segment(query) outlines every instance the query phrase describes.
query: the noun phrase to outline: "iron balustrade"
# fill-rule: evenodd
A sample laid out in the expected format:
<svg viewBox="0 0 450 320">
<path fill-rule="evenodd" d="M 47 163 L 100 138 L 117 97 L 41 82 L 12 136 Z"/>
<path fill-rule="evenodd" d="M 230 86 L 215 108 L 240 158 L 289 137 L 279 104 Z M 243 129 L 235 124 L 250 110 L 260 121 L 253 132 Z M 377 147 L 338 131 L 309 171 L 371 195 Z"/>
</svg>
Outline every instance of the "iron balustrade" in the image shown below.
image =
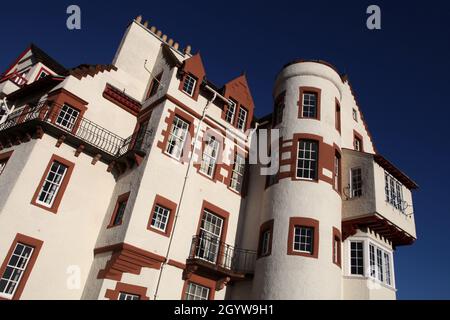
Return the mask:
<svg viewBox="0 0 450 320">
<path fill-rule="evenodd" d="M 222 242 L 216 237 L 204 234 L 199 236 L 194 236 L 192 240 L 189 259 L 199 259 L 236 273 L 253 273 L 256 259 L 256 251 L 249 250 L 238 248 Z"/>
<path fill-rule="evenodd" d="M 140 151 L 145 152 L 144 148 L 149 140 L 151 133 L 145 132 L 144 134 L 138 135 L 139 132 L 125 139 L 87 119 L 78 115 L 71 123 L 66 121 L 66 125 L 58 124 L 57 119 L 61 111 L 62 106 L 55 103 L 51 103 L 44 101 L 33 105 L 28 105 L 24 107 L 13 111 L 4 122 L 0 124 L 0 131 L 6 130 L 15 126 L 35 120 L 46 123 L 89 144 L 113 157 L 118 157 L 126 153 L 127 151 L 134 150 L 138 147 Z"/>
</svg>

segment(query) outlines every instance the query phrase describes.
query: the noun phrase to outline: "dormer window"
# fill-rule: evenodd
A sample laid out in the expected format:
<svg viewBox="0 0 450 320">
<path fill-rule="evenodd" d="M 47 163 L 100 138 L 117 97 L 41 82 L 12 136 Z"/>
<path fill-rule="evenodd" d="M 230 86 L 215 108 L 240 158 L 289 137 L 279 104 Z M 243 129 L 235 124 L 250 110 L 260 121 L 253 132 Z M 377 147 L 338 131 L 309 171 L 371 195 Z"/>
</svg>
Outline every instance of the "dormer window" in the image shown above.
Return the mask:
<svg viewBox="0 0 450 320">
<path fill-rule="evenodd" d="M 358 122 L 358 114 L 356 109 L 352 109 L 352 116 L 354 120 L 354 121 Z"/>
<path fill-rule="evenodd" d="M 247 117 L 248 112 L 245 108 L 241 107 L 239 110 L 239 112 L 237 122 L 237 128 L 243 131 L 244 131 L 246 127 Z"/>
<path fill-rule="evenodd" d="M 229 100 L 229 104 L 228 104 L 225 116 L 225 120 L 229 123 L 233 124 L 236 110 L 236 103 L 233 101 Z"/>
<path fill-rule="evenodd" d="M 197 80 L 192 76 L 188 74 L 187 74 L 184 80 L 183 88 L 183 92 L 184 92 L 190 96 L 192 97 L 193 96 Z"/>
<path fill-rule="evenodd" d="M 49 75 L 47 72 L 43 71 L 41 71 L 38 76 L 37 80 L 39 80 Z"/>
</svg>

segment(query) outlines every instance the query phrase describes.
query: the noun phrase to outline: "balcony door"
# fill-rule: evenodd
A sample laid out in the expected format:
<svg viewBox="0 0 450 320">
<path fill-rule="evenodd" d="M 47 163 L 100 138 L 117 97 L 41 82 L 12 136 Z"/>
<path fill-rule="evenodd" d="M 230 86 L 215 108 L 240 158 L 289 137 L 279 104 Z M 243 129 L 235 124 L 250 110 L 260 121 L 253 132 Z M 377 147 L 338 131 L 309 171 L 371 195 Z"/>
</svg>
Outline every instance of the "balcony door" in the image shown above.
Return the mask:
<svg viewBox="0 0 450 320">
<path fill-rule="evenodd" d="M 205 260 L 212 263 L 216 263 L 220 248 L 220 242 L 222 234 L 223 228 L 223 219 L 216 215 L 205 209 L 203 212 L 199 233 L 199 242 L 197 248 L 196 257 Z"/>
</svg>

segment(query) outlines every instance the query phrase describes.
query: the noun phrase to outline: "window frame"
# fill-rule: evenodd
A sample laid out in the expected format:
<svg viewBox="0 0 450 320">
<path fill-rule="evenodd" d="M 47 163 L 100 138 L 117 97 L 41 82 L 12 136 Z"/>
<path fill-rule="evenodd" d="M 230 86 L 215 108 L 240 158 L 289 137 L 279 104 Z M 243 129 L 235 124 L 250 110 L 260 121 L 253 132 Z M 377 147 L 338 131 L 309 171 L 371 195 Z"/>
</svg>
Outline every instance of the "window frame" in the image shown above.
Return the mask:
<svg viewBox="0 0 450 320">
<path fill-rule="evenodd" d="M 352 199 L 361 198 L 363 195 L 363 181 L 362 168 L 358 166 L 359 167 L 354 167 L 349 169 L 349 186 L 350 198 Z M 360 185 L 358 189 L 355 189 L 354 188 L 354 183 L 353 179 L 354 175 L 353 172 L 359 170 L 360 174 L 359 173 L 360 179 Z M 360 195 L 355 195 L 354 192 L 355 190 L 357 191 L 359 190 Z"/>
<path fill-rule="evenodd" d="M 234 106 L 230 121 L 228 118 L 230 110 L 230 103 L 226 104 L 226 108 L 224 116 L 224 120 L 228 123 L 232 125 L 234 124 L 237 112 L 236 112 L 238 108 L 238 103 L 232 99 L 231 98 L 227 100 Z"/>
<path fill-rule="evenodd" d="M 75 132 L 78 127 L 78 123 L 80 122 L 82 112 L 83 111 L 67 103 L 64 103 L 59 109 L 58 107 L 58 112 L 55 116 L 54 122 L 56 126 L 57 126 L 67 131 L 71 132 Z M 65 113 L 68 114 L 68 112 L 63 110 L 64 107 L 74 110 L 77 114 L 73 121 L 73 122 L 70 127 L 57 122 L 63 112 L 67 112 Z M 64 119 L 60 122 L 65 121 L 69 121 L 64 118 L 61 119 Z"/>
<path fill-rule="evenodd" d="M 248 109 L 247 109 L 241 105 L 240 104 L 238 111 L 236 119 L 236 128 L 239 130 L 244 132 L 246 130 L 247 126 L 248 119 L 249 113 Z M 245 116 L 242 120 L 241 116 L 241 112 L 242 112 L 246 115 Z M 239 123 L 242 122 L 242 124 Z"/>
<path fill-rule="evenodd" d="M 342 186 L 342 157 L 338 150 L 335 150 L 334 156 L 333 159 L 333 189 L 339 193 L 340 194 L 341 194 Z"/>
<path fill-rule="evenodd" d="M 157 233 L 166 237 L 170 237 L 172 231 L 174 218 L 176 213 L 177 208 L 177 204 L 174 202 L 158 194 L 155 197 L 149 217 L 147 225 L 147 230 Z M 155 210 L 157 206 L 163 207 L 169 211 L 168 217 L 166 223 L 166 229 L 163 231 L 153 226 L 152 223 L 155 214 Z"/>
<path fill-rule="evenodd" d="M 214 179 L 220 158 L 221 154 L 222 144 L 221 140 L 215 135 L 210 134 L 205 136 L 206 140 L 203 140 L 202 152 L 202 156 L 199 168 L 199 172 L 204 175 L 212 179 Z M 206 152 L 210 146 L 209 144 L 211 140 L 213 140 L 214 146 L 212 150 L 212 154 L 207 154 Z M 205 159 L 209 159 L 208 165 Z M 210 173 L 206 172 L 210 169 L 211 171 Z M 207 165 L 205 168 L 204 165 Z"/>
<path fill-rule="evenodd" d="M 274 219 L 272 219 L 265 222 L 260 226 L 259 235 L 257 254 L 257 259 L 265 257 L 270 256 L 272 251 L 273 233 L 274 223 Z M 269 232 L 269 239 L 267 243 L 267 249 L 265 252 L 264 247 L 264 235 Z"/>
<path fill-rule="evenodd" d="M 352 117 L 355 122 L 358 122 L 358 113 L 356 109 L 354 108 L 352 108 Z"/>
<path fill-rule="evenodd" d="M 319 221 L 311 218 L 297 217 L 291 217 L 289 220 L 289 230 L 288 235 L 287 254 L 312 258 L 318 258 L 319 250 Z M 313 232 L 312 251 L 311 253 L 307 252 L 300 251 L 294 250 L 294 246 L 295 228 L 300 227 L 312 228 Z"/>
<path fill-rule="evenodd" d="M 190 97 L 193 98 L 195 93 L 198 80 L 195 76 L 190 73 L 186 73 L 183 80 L 182 91 L 184 93 Z M 189 92 L 185 90 L 185 87 L 188 86 L 187 84 L 189 80 L 191 80 L 193 81 L 192 88 L 192 92 L 189 93 Z"/>
<path fill-rule="evenodd" d="M 149 300 L 149 297 L 147 295 L 147 288 L 142 286 L 134 285 L 121 282 L 116 282 L 116 285 L 114 289 L 107 289 L 105 293 L 105 298 L 109 299 L 110 300 L 118 300 L 120 295 L 120 293 L 126 293 L 139 296 L 141 298 L 138 300 Z"/>
<path fill-rule="evenodd" d="M 322 90 L 320 88 L 303 86 L 299 88 L 299 100 L 297 104 L 298 104 L 298 119 L 319 120 L 320 122 L 321 116 L 321 92 Z M 304 114 L 304 94 L 314 94 L 316 97 L 316 112 L 315 117 L 305 117 Z"/>
<path fill-rule="evenodd" d="M 116 202 L 113 212 L 111 216 L 110 223 L 109 223 L 107 228 L 113 228 L 122 225 L 125 214 L 127 208 L 129 196 L 130 196 L 130 192 L 126 192 L 118 196 Z M 117 216 L 119 208 L 120 210 L 120 205 L 125 202 L 125 205 L 124 212 L 120 221 L 120 223 L 116 224 L 115 223 Z"/>
<path fill-rule="evenodd" d="M 295 180 L 314 181 L 318 181 L 319 179 L 319 141 L 311 139 L 305 138 L 301 138 L 296 141 L 297 145 L 295 157 Z M 308 162 L 314 161 L 315 163 L 314 176 L 315 174 L 314 178 L 308 178 L 303 176 L 299 176 L 299 161 L 302 161 L 310 161 Z M 315 152 L 316 156 L 315 159 L 310 158 L 310 159 L 305 158 L 301 160 L 300 156 L 301 144 L 303 142 L 308 143 L 312 143 L 316 145 Z M 304 170 L 306 169 L 303 165 L 302 169 Z M 308 150 L 311 154 L 312 149 Z M 309 171 L 307 172 L 313 172 L 311 171 L 307 170 Z"/>
<path fill-rule="evenodd" d="M 337 131 L 341 134 L 342 127 L 341 118 L 341 107 L 339 102 L 337 98 L 335 100 L 335 127 Z"/>
<path fill-rule="evenodd" d="M 189 278 L 184 281 L 184 283 L 181 294 L 181 300 L 186 300 L 186 293 L 189 283 L 193 283 L 195 284 L 209 289 L 209 295 L 207 300 L 214 300 L 217 283 L 215 280 L 209 279 L 198 275 L 194 273 L 189 276 Z"/>
<path fill-rule="evenodd" d="M 182 158 L 183 154 L 183 150 L 185 146 L 187 139 L 188 141 L 187 136 L 190 132 L 191 123 L 185 120 L 180 116 L 176 114 L 175 114 L 171 121 L 169 129 L 167 133 L 167 140 L 166 144 L 164 148 L 164 153 L 170 157 L 174 159 L 179 160 Z M 183 138 L 181 139 L 173 134 L 173 130 L 175 126 L 175 123 L 176 119 L 177 119 L 183 123 L 187 124 L 187 126 L 185 130 Z M 168 149 L 171 144 L 171 137 L 174 136 L 174 139 L 179 139 L 179 141 L 182 141 L 180 149 L 181 150 L 179 155 L 177 156 L 172 153 L 168 151 Z M 173 150 L 175 150 L 175 145 Z"/>
<path fill-rule="evenodd" d="M 378 242 L 371 238 L 367 238 L 355 237 L 348 241 L 347 249 L 348 254 L 347 265 L 348 266 L 347 273 L 348 277 L 362 278 L 373 281 L 394 290 L 396 289 L 395 282 L 395 273 L 393 255 L 393 250 Z M 357 242 L 362 243 L 363 253 L 363 275 L 355 274 L 351 273 L 351 242 Z M 385 269 L 382 269 L 383 282 L 379 280 L 379 272 L 377 264 L 377 249 L 382 252 L 382 267 L 385 268 L 385 263 L 384 252 L 388 255 L 389 261 L 390 283 L 389 285 L 386 281 L 386 274 Z M 373 271 L 371 265 L 370 249 L 373 245 L 375 252 L 375 268 Z"/>
<path fill-rule="evenodd" d="M 358 277 L 362 278 L 366 277 L 366 263 L 367 265 L 366 258 L 367 254 L 365 246 L 365 240 L 353 239 L 348 242 L 348 272 L 349 276 L 354 277 Z M 352 254 L 351 244 L 354 243 L 359 243 L 361 244 L 362 252 L 362 274 L 356 273 L 352 273 L 352 257 L 351 252 Z"/>
<path fill-rule="evenodd" d="M 159 73 L 154 77 L 152 77 L 152 79 L 146 95 L 146 100 L 152 97 L 156 94 L 158 90 L 161 85 L 161 80 L 163 75 L 163 71 L 162 71 Z"/>
<path fill-rule="evenodd" d="M 385 202 L 394 208 L 402 213 L 405 211 L 403 207 L 404 200 L 404 196 L 403 192 L 404 186 L 402 183 L 386 170 L 384 170 L 385 184 Z"/>
<path fill-rule="evenodd" d="M 31 204 L 56 214 L 61 203 L 62 199 L 67 187 L 71 177 L 75 164 L 55 154 L 53 154 L 49 161 L 31 201 Z M 44 184 L 54 162 L 58 162 L 62 164 L 67 167 L 65 174 L 61 181 L 61 183 L 55 195 L 51 206 L 47 206 L 40 203 L 38 199 Z"/>
<path fill-rule="evenodd" d="M 360 152 L 364 152 L 364 145 L 363 138 L 355 129 L 353 132 L 353 146 L 354 150 Z M 357 144 L 358 141 L 359 145 L 359 149 L 356 148 Z"/>
<path fill-rule="evenodd" d="M 0 279 L 4 276 L 7 266 L 12 256 L 17 244 L 20 243 L 33 248 L 32 253 L 22 274 L 20 279 L 18 282 L 12 295 L 0 295 L 0 299 L 13 300 L 18 300 L 20 297 L 25 287 L 29 277 L 34 267 L 39 255 L 41 249 L 43 244 L 43 241 L 21 234 L 17 233 L 4 259 L 3 263 L 0 268 Z"/>
<path fill-rule="evenodd" d="M 342 238 L 341 233 L 338 228 L 334 227 L 332 229 L 332 262 L 340 268 L 342 267 Z M 336 248 L 336 244 L 337 242 L 338 246 Z"/>
<path fill-rule="evenodd" d="M 246 171 L 246 157 L 240 153 L 236 152 L 235 154 L 234 161 L 231 165 L 231 170 L 229 186 L 230 189 L 240 194 L 242 193 Z M 242 158 L 243 162 L 242 163 L 238 163 L 237 159 L 239 158 L 237 157 Z M 233 181 L 237 181 L 235 186 L 233 186 Z M 241 173 L 239 168 L 243 168 Z"/>
</svg>

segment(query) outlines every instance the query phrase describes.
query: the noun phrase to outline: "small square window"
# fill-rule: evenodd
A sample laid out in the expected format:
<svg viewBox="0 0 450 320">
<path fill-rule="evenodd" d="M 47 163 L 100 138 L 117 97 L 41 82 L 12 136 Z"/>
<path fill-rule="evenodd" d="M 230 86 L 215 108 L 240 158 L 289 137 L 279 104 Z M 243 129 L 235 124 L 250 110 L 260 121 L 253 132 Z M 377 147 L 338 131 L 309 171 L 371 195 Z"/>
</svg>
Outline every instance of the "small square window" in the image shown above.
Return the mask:
<svg viewBox="0 0 450 320">
<path fill-rule="evenodd" d="M 72 130 L 75 124 L 76 120 L 79 115 L 79 111 L 78 110 L 67 105 L 63 105 L 56 120 L 56 124 L 70 131 Z"/>
<path fill-rule="evenodd" d="M 120 292 L 118 299 L 119 300 L 140 300 L 140 295 L 133 294 L 124 292 Z"/>
<path fill-rule="evenodd" d="M 187 74 L 184 81 L 183 87 L 183 91 L 187 94 L 192 97 L 193 96 L 196 84 L 196 79 L 192 76 L 188 74 Z"/>
<path fill-rule="evenodd" d="M 293 249 L 294 251 L 312 254 L 313 252 L 313 246 L 314 228 L 310 227 L 300 226 L 295 226 L 294 230 L 294 234 Z"/>
<path fill-rule="evenodd" d="M 206 287 L 199 285 L 195 283 L 189 282 L 186 288 L 185 297 L 186 300 L 207 300 L 209 299 L 209 295 L 210 289 Z"/>
<path fill-rule="evenodd" d="M 155 206 L 152 218 L 150 225 L 154 228 L 159 230 L 163 232 L 166 232 L 170 214 L 170 210 L 164 207 L 159 205 L 155 205 Z"/>
<path fill-rule="evenodd" d="M 352 109 L 352 114 L 353 118 L 357 123 L 358 121 L 358 114 L 356 109 Z"/>
</svg>

